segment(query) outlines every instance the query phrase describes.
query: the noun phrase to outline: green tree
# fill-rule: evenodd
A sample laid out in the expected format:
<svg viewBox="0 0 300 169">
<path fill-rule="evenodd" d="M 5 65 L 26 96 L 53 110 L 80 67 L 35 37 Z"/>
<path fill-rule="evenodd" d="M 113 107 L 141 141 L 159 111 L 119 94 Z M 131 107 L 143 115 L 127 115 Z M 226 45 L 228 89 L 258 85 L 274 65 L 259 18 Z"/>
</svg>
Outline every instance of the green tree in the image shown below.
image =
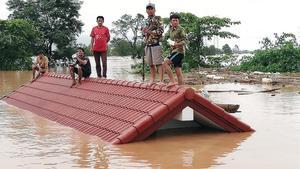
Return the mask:
<svg viewBox="0 0 300 169">
<path fill-rule="evenodd" d="M 283 33 L 279 35 L 278 33 L 274 33 L 274 43 L 270 38 L 266 37 L 262 39 L 263 40 L 258 43 L 262 44 L 261 48 L 262 50 L 266 50 L 274 48 L 280 48 L 284 46 L 286 44 L 290 44 L 296 47 L 300 45 L 297 42 L 296 37 L 295 35 L 291 33 L 287 33 L 283 32 Z"/>
<path fill-rule="evenodd" d="M 80 34 L 83 24 L 79 19 L 79 10 L 81 7 L 82 2 L 78 0 L 8 0 L 7 4 L 10 11 L 12 11 L 12 14 L 10 14 L 9 18 L 18 19 L 23 19 L 30 20 L 34 22 L 36 27 L 43 33 L 43 45 L 44 49 L 48 55 L 52 60 L 52 47 L 54 43 L 58 49 L 64 48 L 69 45 L 76 40 L 75 37 Z"/>
<path fill-rule="evenodd" d="M 210 47 L 204 47 L 204 52 L 206 56 L 210 55 L 214 55 L 219 54 L 222 52 L 218 50 L 220 49 L 218 49 L 213 45 L 208 46 Z"/>
<path fill-rule="evenodd" d="M 270 49 L 274 47 L 274 45 L 271 40 L 267 37 L 266 37 L 262 39 L 263 40 L 258 43 L 262 44 L 261 49 L 266 50 Z"/>
<path fill-rule="evenodd" d="M 110 43 L 112 48 L 111 55 L 118 56 L 127 56 L 132 54 L 132 52 L 130 50 L 131 47 L 129 42 L 121 38 L 113 38 Z"/>
<path fill-rule="evenodd" d="M 204 44 L 204 39 L 210 40 L 214 37 L 227 38 L 239 38 L 239 36 L 227 31 L 223 30 L 233 25 L 241 24 L 239 21 L 233 21 L 229 18 L 221 18 L 208 16 L 202 17 L 198 17 L 191 13 L 186 13 L 182 12 L 178 14 L 181 16 L 180 22 L 181 26 L 185 28 L 188 37 L 189 43 L 187 46 L 188 47 L 186 53 L 185 62 L 190 65 L 187 67 L 192 67 L 205 66 L 207 58 L 207 48 Z M 164 18 L 164 23 L 169 24 L 168 18 Z"/>
<path fill-rule="evenodd" d="M 138 57 L 140 59 L 143 51 L 141 46 L 143 46 L 142 35 L 140 30 L 142 26 L 144 23 L 144 17 L 142 14 L 138 14 L 133 18 L 131 15 L 125 14 L 122 17 L 116 21 L 113 22 L 113 27 L 111 31 L 115 35 L 116 39 L 121 39 L 127 41 L 130 46 L 129 50 L 133 58 Z M 114 46 L 117 47 L 119 46 Z"/>
<path fill-rule="evenodd" d="M 279 35 L 276 33 L 274 33 L 275 39 L 274 47 L 280 48 L 281 47 L 287 44 L 290 44 L 294 46 L 298 46 L 297 39 L 296 41 L 296 37 L 295 35 L 291 33 L 286 33 L 284 32 L 280 35 Z"/>
<path fill-rule="evenodd" d="M 29 69 L 32 63 L 31 55 L 32 57 L 37 50 L 37 49 L 42 42 L 40 40 L 41 32 L 39 32 L 31 22 L 25 20 L 17 19 L 11 20 L 0 20 L 0 52 L 1 50 L 0 57 L 0 70 L 24 70 Z"/>
<path fill-rule="evenodd" d="M 225 44 L 222 48 L 222 49 L 224 53 L 224 54 L 231 55 L 233 53 L 232 50 L 228 44 Z"/>
<path fill-rule="evenodd" d="M 242 62 L 240 66 L 236 68 L 236 70 L 247 71 L 253 71 L 274 72 L 300 72 L 300 49 L 299 47 L 295 47 L 293 43 L 292 42 L 288 42 L 279 48 L 273 48 L 265 50 L 260 50 L 256 51 L 254 57 L 244 62 Z"/>
<path fill-rule="evenodd" d="M 295 35 L 291 33 L 283 33 L 281 34 L 274 33 L 274 38 L 273 42 L 270 38 L 266 37 L 260 42 L 262 45 L 261 50 L 255 51 L 254 57 L 248 59 L 242 62 L 240 66 L 235 67 L 236 70 L 249 71 L 277 72 L 300 72 L 300 49 Z"/>
</svg>

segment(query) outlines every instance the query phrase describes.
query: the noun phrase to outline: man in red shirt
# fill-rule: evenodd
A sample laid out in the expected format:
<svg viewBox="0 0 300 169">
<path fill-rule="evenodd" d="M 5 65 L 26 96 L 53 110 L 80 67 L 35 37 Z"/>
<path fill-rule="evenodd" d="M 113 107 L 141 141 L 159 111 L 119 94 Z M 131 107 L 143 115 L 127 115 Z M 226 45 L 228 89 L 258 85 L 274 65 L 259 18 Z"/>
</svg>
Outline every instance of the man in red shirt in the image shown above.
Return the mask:
<svg viewBox="0 0 300 169">
<path fill-rule="evenodd" d="M 99 16 L 98 15 L 97 20 L 98 25 L 94 27 L 93 28 L 90 35 L 91 39 L 91 51 L 93 54 L 95 59 L 97 74 L 97 75 L 100 79 L 103 76 L 105 78 L 107 77 L 106 72 L 107 74 L 107 43 L 109 42 L 110 38 L 110 36 L 109 29 L 103 25 L 104 19 L 104 17 L 103 16 Z M 101 57 L 103 69 L 103 73 L 101 75 L 101 70 L 100 57 Z"/>
</svg>

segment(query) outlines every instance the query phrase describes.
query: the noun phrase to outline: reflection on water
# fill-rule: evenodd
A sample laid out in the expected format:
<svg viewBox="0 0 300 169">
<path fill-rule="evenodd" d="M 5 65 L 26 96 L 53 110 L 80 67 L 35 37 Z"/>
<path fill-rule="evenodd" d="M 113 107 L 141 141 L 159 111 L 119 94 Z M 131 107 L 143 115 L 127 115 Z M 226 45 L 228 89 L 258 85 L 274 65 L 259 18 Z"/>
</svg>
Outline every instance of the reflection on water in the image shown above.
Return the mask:
<svg viewBox="0 0 300 169">
<path fill-rule="evenodd" d="M 0 101 L 0 156 L 1 168 L 100 168 L 169 168 L 173 169 L 180 168 L 264 168 L 276 169 L 300 167 L 300 98 L 299 89 L 284 88 L 273 96 L 269 93 L 255 93 L 247 95 L 239 95 L 235 93 L 211 93 L 209 98 L 215 102 L 239 104 L 241 112 L 233 115 L 256 129 L 255 133 L 225 133 L 216 131 L 191 129 L 159 131 L 145 141 L 117 146 L 106 144 L 96 137 L 83 134 L 77 131 L 40 117 L 30 112 L 19 109 Z M 1 96 L 8 93 L 31 78 L 31 72 L 0 72 Z M 129 59 L 116 57 L 109 59 L 109 78 L 132 80 L 140 80 L 138 76 L 129 75 L 131 63 Z M 259 91 L 266 86 L 256 85 L 224 84 L 204 86 L 209 90 L 242 90 Z M 56 72 L 63 73 L 69 70 L 57 67 Z"/>
<path fill-rule="evenodd" d="M 162 132 L 162 131 L 157 133 L 146 141 L 127 145 L 123 145 L 119 146 L 121 152 L 126 156 L 132 156 L 136 160 L 146 160 L 155 168 L 206 168 L 210 166 L 215 163 L 215 159 L 233 151 L 248 137 L 252 134 L 250 132 L 246 133 L 232 134 L 216 132 L 217 131 L 208 131 L 196 129 L 191 129 L 187 130 L 185 129 L 183 130 L 173 130 Z"/>
</svg>

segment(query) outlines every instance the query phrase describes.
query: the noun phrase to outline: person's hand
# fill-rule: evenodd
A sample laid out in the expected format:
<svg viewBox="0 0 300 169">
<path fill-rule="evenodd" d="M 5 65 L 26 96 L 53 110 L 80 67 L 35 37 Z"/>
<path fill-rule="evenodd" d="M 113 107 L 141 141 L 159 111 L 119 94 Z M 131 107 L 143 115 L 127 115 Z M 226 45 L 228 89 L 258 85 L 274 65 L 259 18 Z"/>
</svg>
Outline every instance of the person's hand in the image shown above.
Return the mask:
<svg viewBox="0 0 300 169">
<path fill-rule="evenodd" d="M 142 32 L 145 34 L 149 33 L 148 32 L 148 29 L 146 28 L 142 28 Z"/>
<path fill-rule="evenodd" d="M 172 48 L 177 48 L 181 47 L 181 44 L 175 42 L 172 46 Z"/>
</svg>

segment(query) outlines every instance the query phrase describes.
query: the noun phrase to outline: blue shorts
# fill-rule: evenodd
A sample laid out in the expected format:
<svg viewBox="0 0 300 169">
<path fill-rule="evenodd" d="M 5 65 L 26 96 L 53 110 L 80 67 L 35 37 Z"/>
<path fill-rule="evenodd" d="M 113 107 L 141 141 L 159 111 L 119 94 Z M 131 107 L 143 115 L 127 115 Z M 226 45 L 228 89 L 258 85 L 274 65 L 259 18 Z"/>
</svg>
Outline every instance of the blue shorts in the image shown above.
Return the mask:
<svg viewBox="0 0 300 169">
<path fill-rule="evenodd" d="M 178 67 L 182 67 L 182 63 L 184 55 L 184 54 L 176 52 L 175 52 L 171 54 L 168 58 L 172 63 L 176 69 L 177 66 Z"/>
</svg>

